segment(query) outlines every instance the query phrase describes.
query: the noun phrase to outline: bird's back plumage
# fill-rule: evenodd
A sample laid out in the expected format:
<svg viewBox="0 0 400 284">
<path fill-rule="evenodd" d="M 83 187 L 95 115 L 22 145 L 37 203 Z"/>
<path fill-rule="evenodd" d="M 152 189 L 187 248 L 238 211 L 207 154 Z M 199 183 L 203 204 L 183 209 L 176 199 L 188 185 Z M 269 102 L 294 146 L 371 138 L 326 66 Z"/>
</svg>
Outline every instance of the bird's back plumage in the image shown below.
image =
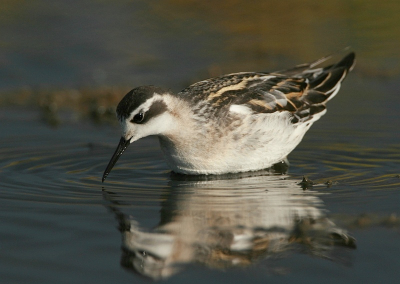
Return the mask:
<svg viewBox="0 0 400 284">
<path fill-rule="evenodd" d="M 198 82 L 181 91 L 178 95 L 185 99 L 190 100 L 193 105 L 202 106 L 202 102 L 209 104 L 217 111 L 228 107 L 233 104 L 244 105 L 250 108 L 254 113 L 270 113 L 286 111 L 293 115 L 292 123 L 296 123 L 301 120 L 312 119 L 312 116 L 326 109 L 325 103 L 335 96 L 341 85 L 340 84 L 354 65 L 355 61 L 355 54 L 351 53 L 336 64 L 323 68 L 314 68 L 316 63 L 310 64 L 303 64 L 291 69 L 271 73 L 251 72 L 244 72 L 231 74 Z M 320 65 L 322 60 L 317 60 Z"/>
</svg>

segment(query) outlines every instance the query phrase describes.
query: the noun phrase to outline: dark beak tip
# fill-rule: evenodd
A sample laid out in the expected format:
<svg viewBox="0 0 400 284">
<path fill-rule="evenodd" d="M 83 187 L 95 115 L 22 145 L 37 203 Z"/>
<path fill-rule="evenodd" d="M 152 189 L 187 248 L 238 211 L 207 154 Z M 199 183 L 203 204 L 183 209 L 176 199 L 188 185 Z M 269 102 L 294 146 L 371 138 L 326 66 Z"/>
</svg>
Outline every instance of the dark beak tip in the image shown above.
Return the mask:
<svg viewBox="0 0 400 284">
<path fill-rule="evenodd" d="M 104 182 L 108 176 L 109 173 L 107 172 L 105 172 L 102 177 L 102 183 L 104 183 Z"/>
<path fill-rule="evenodd" d="M 122 137 L 120 140 L 119 144 L 112 157 L 108 165 L 107 166 L 102 178 L 102 182 L 103 184 L 108 175 L 111 171 L 113 167 L 119 158 L 125 150 L 129 145 L 130 144 L 130 140 L 126 140 L 126 139 Z"/>
</svg>

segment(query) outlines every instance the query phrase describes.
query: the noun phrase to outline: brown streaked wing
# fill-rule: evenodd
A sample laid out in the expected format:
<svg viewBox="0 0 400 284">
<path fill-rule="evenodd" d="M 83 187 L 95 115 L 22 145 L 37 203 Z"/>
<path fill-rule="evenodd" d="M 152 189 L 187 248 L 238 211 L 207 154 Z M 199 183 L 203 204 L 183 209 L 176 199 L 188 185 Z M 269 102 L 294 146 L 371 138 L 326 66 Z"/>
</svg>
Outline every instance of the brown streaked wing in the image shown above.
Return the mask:
<svg viewBox="0 0 400 284">
<path fill-rule="evenodd" d="M 252 109 L 255 113 L 270 113 L 278 111 L 287 111 L 293 114 L 293 123 L 310 119 L 314 115 L 326 109 L 325 103 L 330 99 L 330 96 L 336 94 L 341 82 L 354 65 L 355 57 L 355 53 L 350 53 L 342 59 L 339 63 L 323 68 L 313 68 L 330 57 L 329 56 L 321 59 L 311 64 L 304 64 L 289 70 L 283 71 L 283 74 L 273 73 L 239 73 L 231 74 L 199 82 L 188 87 L 178 94 L 183 98 L 189 100 L 194 106 L 198 105 L 200 101 L 204 102 L 216 111 L 225 110 L 232 104 L 245 105 Z"/>
</svg>

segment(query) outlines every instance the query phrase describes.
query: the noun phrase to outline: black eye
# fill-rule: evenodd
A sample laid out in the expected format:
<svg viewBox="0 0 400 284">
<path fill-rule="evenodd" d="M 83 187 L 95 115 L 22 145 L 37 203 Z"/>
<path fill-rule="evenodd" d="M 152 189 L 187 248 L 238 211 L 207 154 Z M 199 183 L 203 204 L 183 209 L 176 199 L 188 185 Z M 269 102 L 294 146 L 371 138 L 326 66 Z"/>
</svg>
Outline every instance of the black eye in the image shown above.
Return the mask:
<svg viewBox="0 0 400 284">
<path fill-rule="evenodd" d="M 144 113 L 143 112 L 139 112 L 139 113 L 135 115 L 131 121 L 131 122 L 135 123 L 139 123 L 143 122 L 144 117 Z"/>
</svg>

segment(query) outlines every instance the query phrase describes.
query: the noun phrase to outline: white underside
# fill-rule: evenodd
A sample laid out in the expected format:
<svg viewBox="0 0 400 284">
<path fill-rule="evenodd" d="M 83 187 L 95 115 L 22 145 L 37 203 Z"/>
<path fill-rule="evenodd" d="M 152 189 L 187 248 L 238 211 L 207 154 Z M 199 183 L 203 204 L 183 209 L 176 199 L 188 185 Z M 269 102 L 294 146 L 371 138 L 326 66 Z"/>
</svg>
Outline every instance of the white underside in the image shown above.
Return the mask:
<svg viewBox="0 0 400 284">
<path fill-rule="evenodd" d="M 284 159 L 301 141 L 304 135 L 315 121 L 319 119 L 325 112 L 321 112 L 308 121 L 292 124 L 288 113 L 282 112 L 267 114 L 248 115 L 245 109 L 237 108 L 230 113 L 239 117 L 241 122 L 226 130 L 222 129 L 216 130 L 217 126 L 210 122 L 199 127 L 192 125 L 184 127 L 169 136 L 160 136 L 160 143 L 168 165 L 174 172 L 193 175 L 206 174 L 217 174 L 234 173 L 259 170 L 268 168 Z"/>
</svg>

